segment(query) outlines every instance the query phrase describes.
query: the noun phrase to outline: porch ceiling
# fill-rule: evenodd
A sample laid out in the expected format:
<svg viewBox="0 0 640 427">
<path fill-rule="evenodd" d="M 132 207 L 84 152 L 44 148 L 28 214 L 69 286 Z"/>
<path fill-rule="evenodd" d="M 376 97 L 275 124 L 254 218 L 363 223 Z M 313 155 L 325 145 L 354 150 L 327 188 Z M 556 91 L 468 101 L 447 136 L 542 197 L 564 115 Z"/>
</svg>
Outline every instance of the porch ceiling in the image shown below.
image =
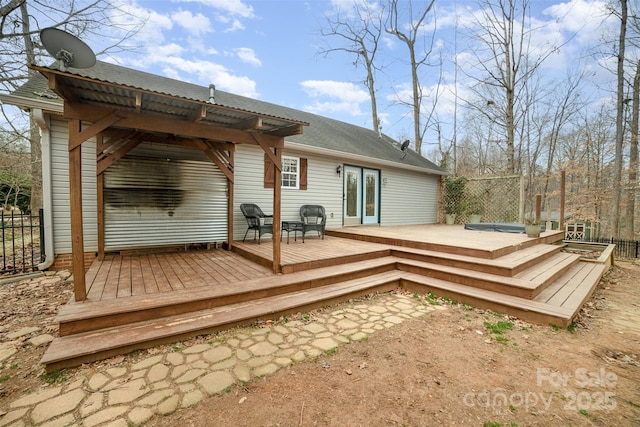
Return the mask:
<svg viewBox="0 0 640 427">
<path fill-rule="evenodd" d="M 144 87 L 114 82 L 91 76 L 89 71 L 72 69 L 62 71 L 55 68 L 31 65 L 30 68 L 39 72 L 48 78 L 50 87 L 70 105 L 77 104 L 94 107 L 93 111 L 106 109 L 126 113 L 131 113 L 145 117 L 179 121 L 229 129 L 234 129 L 279 137 L 301 134 L 308 123 L 304 122 L 217 104 L 214 100 L 208 101 L 181 96 L 171 93 L 168 87 L 166 93 Z M 210 94 L 202 94 L 201 98 L 206 99 Z M 180 129 L 175 129 L 175 134 L 180 136 Z M 88 117 L 84 120 L 91 121 L 92 117 Z"/>
</svg>

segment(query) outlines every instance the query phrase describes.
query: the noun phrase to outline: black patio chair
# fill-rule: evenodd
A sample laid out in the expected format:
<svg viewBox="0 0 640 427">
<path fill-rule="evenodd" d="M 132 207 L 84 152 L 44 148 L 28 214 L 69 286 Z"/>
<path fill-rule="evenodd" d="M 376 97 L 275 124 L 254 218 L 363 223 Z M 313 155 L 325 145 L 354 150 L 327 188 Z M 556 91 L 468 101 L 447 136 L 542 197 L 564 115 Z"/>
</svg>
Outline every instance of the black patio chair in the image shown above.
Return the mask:
<svg viewBox="0 0 640 427">
<path fill-rule="evenodd" d="M 247 220 L 248 228 L 243 239 L 244 243 L 249 230 L 254 230 L 254 241 L 256 238 L 256 233 L 258 237 L 258 242 L 260 245 L 260 239 L 263 234 L 269 234 L 273 235 L 273 215 L 265 215 L 259 206 L 255 204 L 241 204 L 240 208 L 246 220 Z"/>
<path fill-rule="evenodd" d="M 325 233 L 326 217 L 325 208 L 320 205 L 304 205 L 300 207 L 300 216 L 302 224 L 302 239 L 304 244 L 305 234 L 309 231 L 317 231 L 319 236 L 321 236 L 323 240 Z"/>
</svg>

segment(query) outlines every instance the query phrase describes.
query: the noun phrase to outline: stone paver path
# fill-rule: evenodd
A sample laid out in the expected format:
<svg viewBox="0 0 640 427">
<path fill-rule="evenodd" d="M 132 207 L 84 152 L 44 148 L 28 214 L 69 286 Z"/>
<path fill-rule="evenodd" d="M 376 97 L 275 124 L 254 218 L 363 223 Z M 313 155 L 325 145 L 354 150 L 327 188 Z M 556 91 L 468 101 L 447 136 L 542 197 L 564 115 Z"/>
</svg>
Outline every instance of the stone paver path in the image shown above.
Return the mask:
<svg viewBox="0 0 640 427">
<path fill-rule="evenodd" d="M 315 358 L 342 345 L 365 339 L 375 333 L 436 309 L 447 309 L 443 306 L 431 306 L 405 295 L 392 293 L 383 295 L 376 299 L 342 305 L 334 310 L 317 311 L 302 320 L 274 323 L 261 328 L 239 328 L 211 338 L 208 342 L 193 340 L 170 347 L 168 352 L 146 352 L 123 359 L 119 365 L 108 365 L 102 370 L 89 369 L 90 374 L 81 374 L 88 369 L 80 368 L 74 379 L 60 386 L 50 386 L 22 397 L 1 408 L 0 426 L 50 426 L 81 425 L 89 427 L 102 425 L 117 426 L 141 425 L 156 414 L 170 414 L 177 410 L 194 406 L 209 396 L 224 392 L 235 385 L 272 374 L 295 363 Z M 0 354 L 6 354 L 6 348 Z"/>
</svg>

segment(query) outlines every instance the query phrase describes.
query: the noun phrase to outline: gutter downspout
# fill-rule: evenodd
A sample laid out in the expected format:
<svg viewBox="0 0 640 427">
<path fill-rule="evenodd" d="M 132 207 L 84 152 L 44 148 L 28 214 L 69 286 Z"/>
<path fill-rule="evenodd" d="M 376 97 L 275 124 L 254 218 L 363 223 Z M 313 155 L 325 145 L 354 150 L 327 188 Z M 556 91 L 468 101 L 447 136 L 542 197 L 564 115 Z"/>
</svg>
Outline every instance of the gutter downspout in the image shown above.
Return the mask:
<svg viewBox="0 0 640 427">
<path fill-rule="evenodd" d="M 41 133 L 42 163 L 42 180 L 43 202 L 44 229 L 45 243 L 45 260 L 37 266 L 40 271 L 47 270 L 54 262 L 53 227 L 52 199 L 51 176 L 51 139 L 49 123 L 45 117 L 42 109 L 34 108 L 32 111 L 34 119 L 38 125 Z"/>
</svg>

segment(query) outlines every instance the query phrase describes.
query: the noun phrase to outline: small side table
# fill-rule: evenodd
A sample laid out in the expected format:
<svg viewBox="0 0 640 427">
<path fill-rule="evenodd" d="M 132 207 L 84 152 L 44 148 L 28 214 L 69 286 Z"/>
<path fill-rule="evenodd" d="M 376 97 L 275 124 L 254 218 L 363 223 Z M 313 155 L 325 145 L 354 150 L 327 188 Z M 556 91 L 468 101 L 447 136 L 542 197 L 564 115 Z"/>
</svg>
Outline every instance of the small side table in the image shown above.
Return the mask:
<svg viewBox="0 0 640 427">
<path fill-rule="evenodd" d="M 297 233 L 298 231 L 302 232 L 303 230 L 303 223 L 300 221 L 282 221 L 282 227 L 281 231 L 283 232 L 287 231 L 287 244 L 289 244 L 289 236 L 290 232 L 294 231 L 294 241 L 297 241 Z M 281 238 L 282 240 L 282 236 L 281 234 Z"/>
</svg>

